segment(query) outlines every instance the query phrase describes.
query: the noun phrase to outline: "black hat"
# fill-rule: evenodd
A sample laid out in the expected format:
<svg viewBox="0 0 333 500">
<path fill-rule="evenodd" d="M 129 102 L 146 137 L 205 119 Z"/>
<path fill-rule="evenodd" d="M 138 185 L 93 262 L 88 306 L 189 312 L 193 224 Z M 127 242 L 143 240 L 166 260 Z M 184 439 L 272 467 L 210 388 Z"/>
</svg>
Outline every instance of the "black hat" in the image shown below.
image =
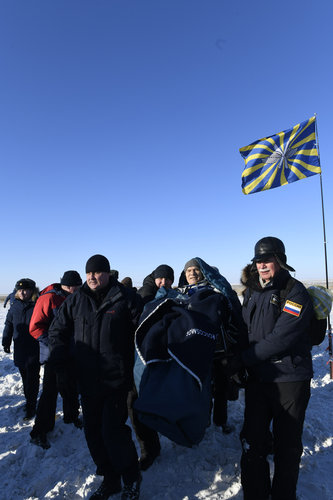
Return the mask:
<svg viewBox="0 0 333 500">
<path fill-rule="evenodd" d="M 170 266 L 166 265 L 159 265 L 153 272 L 153 278 L 155 279 L 160 278 L 164 278 L 174 281 L 174 272 L 172 268 Z"/>
<path fill-rule="evenodd" d="M 23 289 L 27 289 L 34 290 L 36 286 L 36 282 L 28 278 L 24 278 L 22 279 L 17 281 L 15 288 L 17 290 Z"/>
<path fill-rule="evenodd" d="M 81 286 L 82 284 L 82 280 L 80 275 L 77 271 L 73 270 L 68 270 L 70 271 L 66 271 L 61 279 L 60 283 L 61 285 L 70 286 Z"/>
<path fill-rule="evenodd" d="M 133 283 L 131 278 L 130 277 L 126 277 L 122 279 L 121 282 L 125 287 L 129 288 L 133 288 Z"/>
<path fill-rule="evenodd" d="M 86 273 L 95 272 L 110 272 L 110 264 L 108 260 L 105 256 L 98 254 L 95 255 L 89 258 L 86 264 Z"/>
<path fill-rule="evenodd" d="M 290 266 L 286 263 L 287 260 L 285 252 L 285 247 L 282 241 L 278 238 L 269 236 L 261 239 L 256 243 L 254 251 L 255 254 L 252 260 L 253 262 L 257 262 L 271 256 L 275 257 L 281 267 L 289 271 L 295 272 L 295 269 Z"/>
</svg>

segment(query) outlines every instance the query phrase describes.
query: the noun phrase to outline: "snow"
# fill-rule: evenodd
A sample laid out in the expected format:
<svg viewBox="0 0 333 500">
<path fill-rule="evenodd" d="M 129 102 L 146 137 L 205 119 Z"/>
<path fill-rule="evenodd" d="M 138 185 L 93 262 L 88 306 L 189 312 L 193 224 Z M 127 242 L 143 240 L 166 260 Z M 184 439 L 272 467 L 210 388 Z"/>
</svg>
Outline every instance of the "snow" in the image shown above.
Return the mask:
<svg viewBox="0 0 333 500">
<path fill-rule="evenodd" d="M 61 401 L 59 396 L 55 428 L 48 436 L 52 447 L 46 450 L 29 443 L 33 421 L 23 422 L 23 408 L 24 400 L 20 375 L 12 360 L 12 354 L 8 355 L 1 350 L 0 357 L 0 478 L 0 500 L 68 499 L 73 500 L 86 499 L 100 484 L 101 478 L 94 474 L 95 468 L 87 448 L 83 432 L 62 420 Z M 242 389 L 239 400 L 229 403 L 229 422 L 236 427 L 232 434 L 225 435 L 213 424 L 209 427 L 203 440 L 199 445 L 190 449 L 182 447 L 161 436 L 162 453 L 150 469 L 143 473 L 141 500 L 209 500 L 242 499 L 240 480 L 240 461 L 241 449 L 238 437 L 241 428 L 244 406 L 244 395 Z M 312 384 L 312 394 L 306 416 L 303 439 L 304 446 L 298 488 L 298 500 L 333 500 L 333 476 L 332 472 L 333 446 L 332 424 L 333 406 L 333 384 L 329 376 L 328 365 L 327 340 L 322 345 L 313 349 L 315 375 Z M 0 333 L 1 337 L 7 310 L 0 306 Z M 112 499 L 119 500 L 121 495 L 115 495 Z"/>
</svg>

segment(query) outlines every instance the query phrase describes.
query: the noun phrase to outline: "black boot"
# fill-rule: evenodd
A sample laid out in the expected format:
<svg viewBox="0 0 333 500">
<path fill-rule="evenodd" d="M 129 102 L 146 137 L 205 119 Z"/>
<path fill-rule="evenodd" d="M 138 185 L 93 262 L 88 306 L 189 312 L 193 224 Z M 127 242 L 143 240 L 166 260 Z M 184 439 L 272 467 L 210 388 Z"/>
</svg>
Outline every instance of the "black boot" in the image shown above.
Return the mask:
<svg viewBox="0 0 333 500">
<path fill-rule="evenodd" d="M 51 445 L 50 444 L 48 441 L 45 433 L 34 434 L 30 433 L 31 437 L 30 441 L 31 443 L 41 447 L 41 448 L 46 449 L 50 448 Z"/>
<path fill-rule="evenodd" d="M 113 478 L 111 479 L 106 477 L 105 476 L 103 481 L 99 487 L 89 498 L 91 500 L 108 500 L 110 496 L 111 496 L 120 492 L 122 488 L 121 487 L 121 483 L 120 478 L 118 479 Z"/>
<path fill-rule="evenodd" d="M 25 421 L 31 420 L 36 414 L 36 410 L 35 408 L 26 406 L 25 413 L 25 415 L 23 419 Z"/>
<path fill-rule="evenodd" d="M 146 452 L 142 453 L 139 459 L 139 464 L 140 470 L 145 471 L 154 463 L 155 459 L 159 456 L 161 450 L 157 450 L 153 452 Z"/>
<path fill-rule="evenodd" d="M 121 500 L 138 500 L 140 495 L 140 488 L 142 477 L 141 479 L 141 475 L 137 480 L 132 483 L 128 484 L 124 484 L 122 491 Z"/>
</svg>

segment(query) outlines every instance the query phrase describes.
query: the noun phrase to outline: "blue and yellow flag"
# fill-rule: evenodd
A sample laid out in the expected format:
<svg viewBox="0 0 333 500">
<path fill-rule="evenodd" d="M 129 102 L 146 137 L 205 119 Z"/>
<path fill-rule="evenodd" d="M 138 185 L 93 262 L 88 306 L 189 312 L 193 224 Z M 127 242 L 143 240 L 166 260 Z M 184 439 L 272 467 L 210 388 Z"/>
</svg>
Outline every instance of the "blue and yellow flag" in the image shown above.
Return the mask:
<svg viewBox="0 0 333 500">
<path fill-rule="evenodd" d="M 240 152 L 245 161 L 245 168 L 242 174 L 242 189 L 244 194 L 248 194 L 275 188 L 287 184 L 321 173 L 319 158 L 316 142 L 315 127 L 315 116 L 307 120 L 296 125 L 292 128 L 268 137 L 258 140 L 247 146 L 240 148 Z"/>
</svg>

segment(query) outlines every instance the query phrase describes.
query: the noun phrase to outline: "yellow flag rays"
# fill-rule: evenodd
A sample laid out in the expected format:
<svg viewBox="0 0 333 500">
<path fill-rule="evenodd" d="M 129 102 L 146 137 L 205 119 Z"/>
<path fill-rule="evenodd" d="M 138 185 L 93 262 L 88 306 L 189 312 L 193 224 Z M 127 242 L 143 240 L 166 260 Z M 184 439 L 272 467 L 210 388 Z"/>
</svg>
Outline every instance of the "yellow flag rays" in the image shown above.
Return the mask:
<svg viewBox="0 0 333 500">
<path fill-rule="evenodd" d="M 242 189 L 244 194 L 248 194 L 275 188 L 287 184 L 321 173 L 318 153 L 316 144 L 315 129 L 315 116 L 307 120 L 296 125 L 292 128 L 268 137 L 258 140 L 247 146 L 240 148 L 240 152 L 245 161 L 245 168 L 242 174 Z"/>
</svg>

